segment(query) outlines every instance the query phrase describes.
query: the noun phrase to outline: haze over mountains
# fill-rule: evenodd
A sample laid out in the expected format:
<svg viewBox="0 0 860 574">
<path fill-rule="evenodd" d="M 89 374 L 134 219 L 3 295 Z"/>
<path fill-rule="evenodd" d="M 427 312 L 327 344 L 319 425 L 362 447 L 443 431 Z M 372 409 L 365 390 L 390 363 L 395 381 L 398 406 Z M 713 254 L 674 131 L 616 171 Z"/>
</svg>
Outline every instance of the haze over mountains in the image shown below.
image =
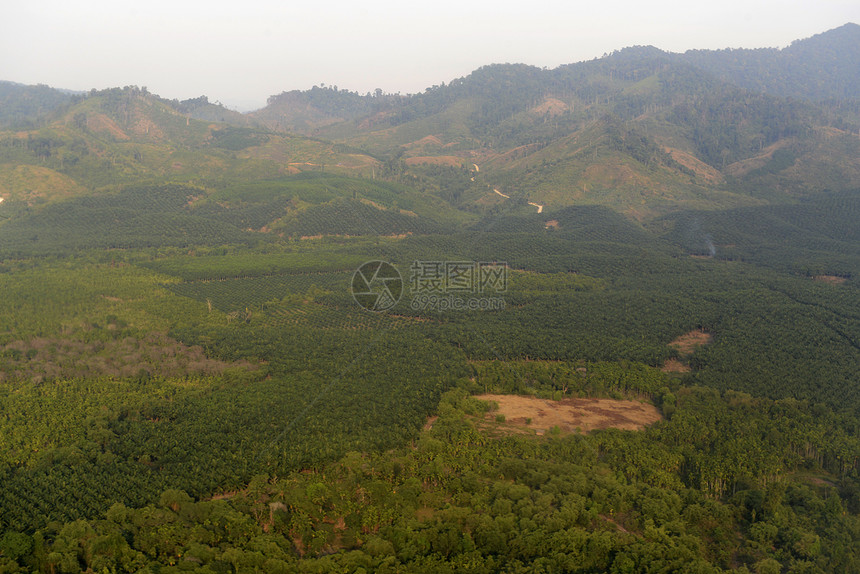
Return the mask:
<svg viewBox="0 0 860 574">
<path fill-rule="evenodd" d="M 324 171 L 401 183 L 438 196 L 460 210 L 481 211 L 509 201 L 549 210 L 580 203 L 607 205 L 642 221 L 682 207 L 711 208 L 778 203 L 820 192 L 857 189 L 860 167 L 860 25 L 848 24 L 780 49 L 693 51 L 675 55 L 652 47 L 630 47 L 595 60 L 546 69 L 520 64 L 494 64 L 416 95 L 358 94 L 329 85 L 271 96 L 266 107 L 246 115 L 233 112 L 204 98 L 168 101 L 135 86 L 77 94 L 44 87 L 0 83 L 0 143 L 0 195 L 9 198 L 50 198 L 108 189 L 141 179 L 195 182 L 205 187 L 225 177 L 267 178 L 306 171 Z"/>
<path fill-rule="evenodd" d="M 642 46 L 550 70 L 522 64 L 493 64 L 415 95 L 356 93 L 330 86 L 273 95 L 264 109 L 243 115 L 201 97 L 177 102 L 135 86 L 73 93 L 43 86 L 0 83 L 0 553 L 0 573 L 111 572 L 287 573 L 324 572 L 699 572 L 860 572 L 860 100 L 860 27 L 850 24 L 779 50 L 696 51 L 678 55 Z"/>
</svg>

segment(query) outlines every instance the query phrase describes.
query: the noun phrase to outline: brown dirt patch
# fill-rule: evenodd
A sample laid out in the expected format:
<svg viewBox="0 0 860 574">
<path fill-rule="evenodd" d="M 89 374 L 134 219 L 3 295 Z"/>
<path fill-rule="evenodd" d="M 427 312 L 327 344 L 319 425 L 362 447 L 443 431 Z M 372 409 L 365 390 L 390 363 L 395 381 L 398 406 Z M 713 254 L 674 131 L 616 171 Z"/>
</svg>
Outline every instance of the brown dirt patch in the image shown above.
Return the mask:
<svg viewBox="0 0 860 574">
<path fill-rule="evenodd" d="M 631 534 L 630 531 L 625 528 L 618 520 L 614 519 L 609 516 L 603 514 L 599 514 L 598 517 L 608 523 L 613 525 L 620 531 L 627 534 Z"/>
<path fill-rule="evenodd" d="M 205 501 L 209 501 L 230 499 L 241 493 L 245 491 L 235 490 L 232 491 L 226 491 L 221 493 L 215 494 L 207 498 L 202 499 Z"/>
<path fill-rule="evenodd" d="M 559 224 L 558 220 L 550 220 L 545 222 L 545 228 L 558 228 Z"/>
<path fill-rule="evenodd" d="M 435 513 L 434 509 L 429 507 L 423 507 L 416 509 L 415 514 L 416 519 L 420 522 L 425 522 L 429 521 L 434 517 Z"/>
<path fill-rule="evenodd" d="M 703 162 L 691 154 L 675 148 L 667 147 L 665 149 L 675 161 L 693 172 L 698 177 L 713 183 L 721 183 L 724 179 L 722 174 L 715 168 Z"/>
<path fill-rule="evenodd" d="M 622 400 L 598 398 L 575 398 L 558 401 L 513 395 L 484 394 L 474 397 L 480 400 L 497 402 L 499 409 L 486 415 L 487 420 L 494 420 L 497 415 L 505 415 L 505 425 L 530 428 L 541 434 L 556 426 L 566 432 L 572 432 L 578 428 L 583 432 L 587 432 L 598 429 L 615 428 L 626 430 L 639 430 L 663 418 L 657 408 L 651 404 L 630 400 Z M 527 424 L 527 418 L 532 421 Z"/>
<path fill-rule="evenodd" d="M 88 117 L 87 124 L 89 130 L 98 133 L 108 133 L 118 140 L 127 140 L 131 138 L 118 126 L 114 120 L 104 114 L 92 114 Z"/>
<path fill-rule="evenodd" d="M 668 373 L 686 373 L 691 371 L 691 368 L 687 365 L 676 359 L 668 359 L 661 368 L 662 371 Z"/>
<path fill-rule="evenodd" d="M 693 352 L 699 347 L 709 344 L 714 340 L 712 335 L 703 330 L 699 329 L 684 334 L 672 341 L 669 345 L 676 348 L 681 354 L 687 355 Z"/>
<path fill-rule="evenodd" d="M 840 136 L 853 135 L 843 130 L 829 126 L 817 128 L 815 130 L 829 137 Z"/>
<path fill-rule="evenodd" d="M 409 166 L 421 164 L 437 165 L 458 167 L 463 165 L 465 161 L 461 158 L 456 156 L 417 156 L 408 158 L 403 161 Z"/>
<path fill-rule="evenodd" d="M 561 115 L 568 111 L 569 109 L 568 105 L 558 99 L 552 98 L 547 98 L 546 100 L 536 107 L 532 108 L 531 112 L 536 114 L 543 115 L 556 116 Z"/>
<path fill-rule="evenodd" d="M 165 138 L 165 135 L 162 129 L 148 117 L 142 116 L 136 119 L 138 120 L 131 127 L 131 131 L 138 135 L 145 135 L 155 139 L 161 140 Z"/>
<path fill-rule="evenodd" d="M 833 284 L 842 284 L 846 282 L 848 278 L 838 276 L 828 275 L 819 275 L 813 277 L 813 280 L 826 283 Z"/>
</svg>

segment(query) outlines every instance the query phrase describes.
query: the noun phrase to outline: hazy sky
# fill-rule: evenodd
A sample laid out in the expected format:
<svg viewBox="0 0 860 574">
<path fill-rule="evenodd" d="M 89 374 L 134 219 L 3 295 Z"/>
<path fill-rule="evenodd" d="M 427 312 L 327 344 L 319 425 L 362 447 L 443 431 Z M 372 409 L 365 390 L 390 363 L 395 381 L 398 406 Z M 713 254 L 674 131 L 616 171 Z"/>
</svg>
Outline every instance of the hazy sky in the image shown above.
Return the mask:
<svg viewBox="0 0 860 574">
<path fill-rule="evenodd" d="M 79 90 L 129 85 L 145 86 L 162 97 L 183 99 L 204 95 L 230 106 L 245 109 L 263 106 L 268 96 L 292 89 L 306 89 L 322 83 L 365 93 L 378 87 L 387 92 L 413 93 L 467 74 L 483 64 L 517 62 L 549 67 L 585 60 L 631 45 L 653 45 L 672 52 L 695 48 L 780 47 L 849 22 L 860 23 L 859 0 L 725 0 L 718 2 L 651 0 L 534 1 L 514 0 L 353 1 L 195 0 L 4 0 L 0 6 L 0 79 Z"/>
</svg>

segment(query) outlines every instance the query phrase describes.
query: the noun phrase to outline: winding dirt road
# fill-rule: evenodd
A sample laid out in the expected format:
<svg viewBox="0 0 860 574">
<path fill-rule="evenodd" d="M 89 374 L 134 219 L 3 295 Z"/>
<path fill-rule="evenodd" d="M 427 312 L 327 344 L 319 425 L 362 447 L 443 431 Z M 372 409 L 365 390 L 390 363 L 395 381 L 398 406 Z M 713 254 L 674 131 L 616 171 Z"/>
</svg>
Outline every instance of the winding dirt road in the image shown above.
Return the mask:
<svg viewBox="0 0 860 574">
<path fill-rule="evenodd" d="M 540 214 L 543 212 L 544 205 L 532 202 L 528 202 L 528 204 L 537 208 L 537 213 Z M 493 192 L 500 196 L 509 200 L 510 196 L 503 193 L 497 189 L 493 187 Z M 480 171 L 479 166 L 473 163 L 474 168 L 476 173 Z M 474 181 L 474 178 L 471 179 Z"/>
</svg>

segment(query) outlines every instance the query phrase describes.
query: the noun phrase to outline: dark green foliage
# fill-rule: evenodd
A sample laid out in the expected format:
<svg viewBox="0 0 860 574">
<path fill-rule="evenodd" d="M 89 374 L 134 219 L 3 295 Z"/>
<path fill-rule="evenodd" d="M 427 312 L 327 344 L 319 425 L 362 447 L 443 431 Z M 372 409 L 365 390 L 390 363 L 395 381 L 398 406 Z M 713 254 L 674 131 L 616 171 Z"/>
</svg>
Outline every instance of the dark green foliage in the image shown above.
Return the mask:
<svg viewBox="0 0 860 574">
<path fill-rule="evenodd" d="M 268 138 L 265 134 L 261 134 L 259 131 L 248 128 L 240 128 L 227 126 L 217 130 L 213 131 L 213 141 L 211 145 L 232 151 L 239 151 L 249 147 L 265 144 Z"/>
<path fill-rule="evenodd" d="M 310 207 L 292 217 L 285 220 L 280 228 L 285 235 L 295 237 L 325 235 L 373 236 L 387 235 L 439 233 L 444 227 L 431 220 L 414 215 L 408 215 L 398 211 L 383 209 L 352 199 L 341 198 L 319 205 Z"/>
<path fill-rule="evenodd" d="M 199 214 L 227 221 L 247 222 L 255 230 L 269 223 L 277 231 L 281 224 L 299 228 L 304 226 L 314 232 L 305 235 L 330 235 L 343 234 L 341 216 L 344 210 L 354 212 L 347 216 L 353 229 L 362 223 L 355 219 L 364 217 L 368 223 L 375 222 L 387 228 L 408 228 L 414 231 L 425 227 L 437 231 L 446 225 L 465 218 L 463 214 L 455 210 L 444 200 L 418 193 L 410 187 L 385 182 L 343 177 L 310 172 L 278 179 L 236 183 L 225 186 L 195 208 Z M 356 234 L 365 235 L 371 232 L 364 223 Z M 366 209 L 372 206 L 385 213 L 379 214 Z M 310 208 L 312 215 L 305 213 Z"/>
<path fill-rule="evenodd" d="M 667 237 L 693 254 L 709 255 L 712 248 L 716 257 L 722 259 L 743 259 L 761 265 L 810 276 L 831 275 L 845 278 L 856 277 L 860 272 L 860 229 L 856 224 L 860 211 L 860 192 L 822 194 L 796 205 L 780 205 L 733 209 L 719 212 L 680 213 L 667 218 L 673 228 Z"/>
<path fill-rule="evenodd" d="M 12 208 L 19 212 L 0 226 L 0 252 L 10 255 L 59 254 L 71 249 L 153 247 L 246 244 L 269 240 L 272 235 L 248 234 L 270 225 L 282 235 L 294 237 L 322 235 L 389 235 L 439 233 L 450 226 L 435 221 L 453 210 L 440 200 L 420 198 L 390 184 L 376 184 L 348 178 L 302 176 L 275 182 L 261 182 L 244 189 L 231 187 L 209 198 L 203 189 L 178 185 L 133 186 L 116 193 L 77 198 L 35 209 Z M 48 142 L 43 147 L 49 154 L 52 145 Z M 243 201 L 235 201 L 241 193 Z"/>
<path fill-rule="evenodd" d="M 851 570 L 853 555 L 823 541 L 839 539 L 849 549 L 858 501 L 854 484 L 858 462 L 854 415 L 795 400 L 772 402 L 728 389 L 779 398 L 792 397 L 856 410 L 856 289 L 819 283 L 752 263 L 693 259 L 607 209 L 582 205 L 547 214 L 559 227 L 537 230 L 532 216 L 483 221 L 487 230 L 441 235 L 261 244 L 127 253 L 123 257 L 143 263 L 129 279 L 162 283 L 151 301 L 112 285 L 118 272 L 105 270 L 100 295 L 57 305 L 34 287 L 43 307 L 65 317 L 75 308 L 90 322 L 133 333 L 141 311 L 165 321 L 171 336 L 222 361 L 248 360 L 266 365 L 263 370 L 229 369 L 220 374 L 176 380 L 153 376 L 4 382 L 0 424 L 7 424 L 2 499 L 3 530 L 37 532 L 32 551 L 13 560 L 49 571 L 74 531 L 111 537 L 111 524 L 135 522 L 134 535 L 111 560 L 171 563 L 183 555 L 218 568 L 277 570 L 307 565 L 367 564 L 394 558 L 413 571 L 436 571 L 468 559 L 496 572 L 502 565 L 573 564 L 583 570 L 646 570 L 646 562 L 671 570 L 692 563 L 715 572 L 738 564 L 813 562 L 825 571 Z M 484 415 L 463 390 L 438 403 L 445 390 L 457 385 L 477 390 L 526 393 L 549 397 L 620 395 L 654 400 L 670 420 L 640 434 L 607 431 L 587 437 L 486 438 L 450 409 Z M 407 293 L 393 314 L 371 314 L 358 308 L 348 293 L 353 268 L 375 257 L 395 262 L 406 280 L 413 260 L 506 261 L 512 266 L 503 310 L 449 313 L 413 310 Z M 107 200 L 110 210 L 186 209 L 188 188 L 160 189 L 78 201 L 85 209 Z M 418 438 L 417 450 L 376 457 L 370 475 L 341 474 L 324 465 L 350 451 L 380 453 Z M 797 228 L 813 230 L 840 221 L 822 210 L 773 209 Z M 694 328 L 708 330 L 715 341 L 684 359 L 667 343 Z M 179 489 L 195 499 L 249 485 L 247 499 L 212 504 L 184 499 Z M 680 357 L 694 369 L 683 380 L 649 367 Z M 231 515 L 230 526 L 194 527 L 217 509 Z M 253 499 L 270 488 L 253 477 L 262 473 L 282 478 L 284 490 Z M 47 260 L 40 263 L 44 277 L 63 276 L 80 264 L 71 259 L 69 270 Z M 794 473 L 811 473 L 834 487 L 811 487 Z M 429 436 L 418 431 L 433 412 L 443 415 Z M 94 564 L 96 551 L 72 555 L 82 567 Z M 36 280 L 39 274 L 17 270 L 8 281 Z M 308 467 L 323 471 L 320 476 L 289 474 Z M 52 548 L 51 559 L 36 557 L 45 544 Z M 90 337 L 109 336 L 110 329 L 93 330 Z M 93 520 L 110 508 L 108 523 Z M 851 198 L 833 200 L 845 211 Z M 258 541 L 264 529 L 277 540 Z M 842 236 L 854 237 L 847 218 Z M 112 312 L 92 312 L 109 301 Z M 162 499 L 161 509 L 140 509 Z"/>
<path fill-rule="evenodd" d="M 259 230 L 287 212 L 292 205 L 292 200 L 287 197 L 278 197 L 267 201 L 256 203 L 250 203 L 233 207 L 225 207 L 214 202 L 206 202 L 194 208 L 193 213 L 202 217 L 227 223 L 241 229 L 250 230 Z"/>
<path fill-rule="evenodd" d="M 675 93 L 686 93 L 683 103 L 673 106 L 666 117 L 671 122 L 688 130 L 701 158 L 716 168 L 720 169 L 733 162 L 753 155 L 764 147 L 784 138 L 807 136 L 821 114 L 810 105 L 795 101 L 779 99 L 768 95 L 747 93 L 730 84 L 719 82 L 701 71 L 685 66 L 678 66 L 662 72 L 658 75 L 665 97 Z"/>
<path fill-rule="evenodd" d="M 657 247 L 656 241 L 640 226 L 607 207 L 585 205 L 587 206 L 573 206 L 541 214 L 531 213 L 525 216 L 504 214 L 488 216 L 472 226 L 475 231 L 494 233 L 542 233 L 544 237 L 536 238 L 522 237 L 529 245 L 533 254 L 540 252 L 538 245 L 548 246 L 584 242 L 603 242 L 618 245 L 641 245 L 646 244 L 653 248 Z M 549 220 L 553 220 L 558 224 L 550 230 L 545 223 Z M 510 253 L 511 249 L 507 247 L 501 248 L 506 253 Z M 493 241 L 504 241 L 504 237 L 494 238 Z"/>
<path fill-rule="evenodd" d="M 10 255 L 33 254 L 54 254 L 65 253 L 72 249 L 180 246 L 249 242 L 251 238 L 232 225 L 192 216 L 186 205 L 200 190 L 170 185 L 131 188 L 112 195 L 74 199 L 61 204 L 50 205 L 19 219 L 13 220 L 0 227 L 2 251 Z"/>
<path fill-rule="evenodd" d="M 210 334 L 213 354 L 250 355 L 266 360 L 271 378 L 264 380 L 252 373 L 226 373 L 221 382 L 208 387 L 196 381 L 188 392 L 156 378 L 131 383 L 136 395 L 114 393 L 110 380 L 60 387 L 44 408 L 60 411 L 77 402 L 83 392 L 101 393 L 105 408 L 110 410 L 101 423 L 107 442 L 94 442 L 95 434 L 80 428 L 82 436 L 64 436 L 61 445 L 40 455 L 32 467 L 4 468 L 4 492 L 18 494 L 3 503 L 5 525 L 20 528 L 42 525 L 49 520 L 67 520 L 88 517 L 105 510 L 113 500 L 138 507 L 166 487 L 180 488 L 198 496 L 220 489 L 238 488 L 259 472 L 284 473 L 291 469 L 312 466 L 339 456 L 348 450 L 384 449 L 399 444 L 412 435 L 460 370 L 441 345 L 419 344 L 419 337 L 407 335 L 368 348 L 361 331 L 352 335 L 345 324 L 344 336 L 330 337 L 325 329 L 295 331 L 276 327 L 253 329 L 245 324 L 240 334 Z M 17 407 L 33 413 L 37 402 L 48 400 L 30 389 Z M 55 492 L 50 512 L 33 512 L 27 508 L 44 505 L 43 492 Z M 335 357 L 337 352 L 357 358 L 351 365 L 336 365 L 324 357 Z M 138 403 L 140 395 L 153 397 Z"/>
<path fill-rule="evenodd" d="M 682 394 L 676 416 L 638 434 L 613 431 L 539 439 L 521 436 L 491 437 L 477 430 L 474 421 L 483 413 L 464 414 L 471 399 L 460 389 L 445 394 L 440 405 L 440 419 L 413 446 L 374 456 L 354 452 L 314 472 L 255 476 L 244 490 L 220 500 L 195 500 L 179 489 L 164 490 L 153 504 L 137 509 L 117 502 L 99 519 L 48 526 L 32 535 L 7 534 L 0 545 L 15 564 L 30 565 L 47 571 L 70 553 L 71 563 L 83 569 L 109 565 L 125 570 L 183 565 L 207 567 L 215 571 L 294 572 L 396 568 L 411 572 L 496 571 L 648 572 L 657 571 L 717 572 L 803 564 L 825 572 L 847 572 L 857 569 L 856 515 L 847 514 L 837 486 L 821 470 L 773 478 L 774 463 L 792 470 L 830 456 L 815 448 L 846 439 L 839 431 L 825 437 L 833 413 L 812 413 L 805 404 L 768 402 L 741 395 L 721 395 L 696 388 Z M 726 496 L 714 497 L 715 486 L 730 490 Z M 786 422 L 803 421 L 799 429 Z"/>
</svg>

